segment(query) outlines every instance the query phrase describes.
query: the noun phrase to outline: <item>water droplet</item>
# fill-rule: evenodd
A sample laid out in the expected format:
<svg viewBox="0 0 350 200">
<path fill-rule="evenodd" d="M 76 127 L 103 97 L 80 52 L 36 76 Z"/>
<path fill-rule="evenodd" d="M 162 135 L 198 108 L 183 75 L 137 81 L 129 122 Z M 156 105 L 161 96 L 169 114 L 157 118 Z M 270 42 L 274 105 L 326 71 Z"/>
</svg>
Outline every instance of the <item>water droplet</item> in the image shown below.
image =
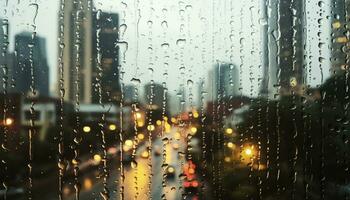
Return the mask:
<svg viewBox="0 0 350 200">
<path fill-rule="evenodd" d="M 138 164 L 134 159 L 131 163 L 131 167 L 134 169 L 137 168 Z"/>
<path fill-rule="evenodd" d="M 176 41 L 176 45 L 180 47 L 181 48 L 183 48 L 186 44 L 186 39 L 179 39 Z"/>
</svg>

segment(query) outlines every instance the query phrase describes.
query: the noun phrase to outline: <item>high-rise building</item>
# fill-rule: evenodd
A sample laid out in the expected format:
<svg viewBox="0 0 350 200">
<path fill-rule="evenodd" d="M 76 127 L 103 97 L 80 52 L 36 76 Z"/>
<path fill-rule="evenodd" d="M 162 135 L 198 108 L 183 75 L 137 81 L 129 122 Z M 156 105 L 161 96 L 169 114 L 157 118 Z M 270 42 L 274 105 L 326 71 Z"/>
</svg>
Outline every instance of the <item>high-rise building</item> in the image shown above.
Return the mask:
<svg viewBox="0 0 350 200">
<path fill-rule="evenodd" d="M 106 13 L 98 11 L 93 13 L 93 23 L 92 46 L 92 54 L 94 58 L 92 74 L 93 93 L 92 94 L 92 102 L 95 103 L 99 102 L 100 97 L 103 103 L 119 100 L 120 98 L 119 69 L 118 71 L 119 63 L 119 50 L 117 45 L 118 39 L 118 14 Z"/>
<path fill-rule="evenodd" d="M 346 0 L 333 0 L 331 4 L 331 12 L 332 32 L 331 55 L 332 73 L 337 73 L 343 71 L 348 68 L 348 63 L 346 63 L 346 52 L 344 47 L 346 46 L 349 41 L 348 42 L 348 37 L 346 35 L 346 23 L 348 23 L 346 20 L 347 15 L 349 15 L 350 9 L 350 1 Z"/>
<path fill-rule="evenodd" d="M 0 51 L 1 49 L 0 59 L 1 59 L 3 55 L 2 54 L 3 51 L 5 47 L 5 42 L 7 39 L 5 37 L 4 31 L 7 31 L 8 30 L 7 26 L 8 28 L 8 21 L 4 19 L 0 19 L 0 27 L 2 27 L 2 29 L 0 31 Z"/>
<path fill-rule="evenodd" d="M 63 74 L 65 94 L 65 100 L 73 102 L 78 101 L 82 103 L 101 103 L 112 102 L 120 99 L 120 91 L 118 67 L 119 63 L 118 59 L 119 51 L 117 47 L 118 33 L 118 15 L 105 13 L 100 11 L 96 12 L 92 12 L 93 0 L 83 0 L 81 1 L 69 1 L 65 3 L 64 12 L 64 17 L 60 23 L 64 25 L 63 41 L 65 45 L 63 56 Z"/>
<path fill-rule="evenodd" d="M 6 41 L 5 35 L 3 29 L 0 29 L 0 65 L 1 69 L 2 69 L 7 65 L 6 60 L 7 53 L 7 49 L 5 45 L 5 39 Z M 0 77 L 0 82 L 1 86 L 2 86 L 3 84 L 3 80 L 4 74 L 3 70 L 1 70 L 0 73 L 1 79 Z M 7 21 L 0 19 L 0 27 L 3 27 Z M 0 92 L 3 88 L 1 87 L 0 90 Z"/>
<path fill-rule="evenodd" d="M 164 96 L 165 89 L 161 84 L 155 83 L 149 83 L 144 86 L 144 99 L 146 104 L 151 105 L 152 105 L 152 109 L 156 110 L 157 109 L 163 109 L 163 104 L 164 100 L 169 103 L 169 98 L 168 100 L 167 96 Z M 165 110 L 167 110 L 168 104 L 167 102 L 165 105 L 166 106 Z"/>
<path fill-rule="evenodd" d="M 125 85 L 123 89 L 124 101 L 126 103 L 131 103 L 135 102 L 136 95 L 135 91 L 136 93 L 134 85 L 126 85 L 126 87 Z"/>
<path fill-rule="evenodd" d="M 239 73 L 237 67 L 233 64 L 221 62 L 218 62 L 210 72 L 209 75 L 209 80 L 211 80 L 211 83 L 207 84 L 209 85 L 208 91 L 209 95 L 208 99 L 209 101 L 216 100 L 219 98 L 228 98 L 233 97 L 238 95 L 239 91 Z"/>
<path fill-rule="evenodd" d="M 207 97 L 207 95 L 204 95 L 208 92 L 207 91 L 205 87 L 205 81 L 202 79 L 200 79 L 197 85 L 197 102 L 196 106 L 200 109 L 202 106 L 205 107 L 205 103 L 204 101 Z"/>
<path fill-rule="evenodd" d="M 262 19 L 267 23 L 263 23 L 262 27 L 263 41 L 263 68 L 263 76 L 261 92 L 262 94 L 273 98 L 276 94 L 281 95 L 288 95 L 292 93 L 292 91 L 297 91 L 303 84 L 304 74 L 303 70 L 304 60 L 304 47 L 303 47 L 305 38 L 303 33 L 304 29 L 304 22 L 305 8 L 304 1 L 283 0 L 271 1 L 262 0 Z"/>
<path fill-rule="evenodd" d="M 64 25 L 63 42 L 65 46 L 63 52 L 63 74 L 65 94 L 64 98 L 67 101 L 75 102 L 79 98 L 80 103 L 92 103 L 92 72 L 93 74 L 92 65 L 92 58 L 93 60 L 92 51 L 93 45 L 92 36 L 93 32 L 92 11 L 92 0 L 84 0 L 80 1 L 73 0 L 69 1 L 66 1 L 64 7 L 64 16 L 59 23 Z M 60 80 L 60 77 L 57 78 Z M 60 76 L 59 72 L 58 76 Z"/>
<path fill-rule="evenodd" d="M 31 86 L 34 86 L 34 89 L 38 96 L 49 96 L 49 70 L 47 62 L 46 49 L 46 40 L 39 36 L 32 36 L 32 33 L 28 32 L 23 32 L 15 35 L 15 49 L 16 53 L 13 67 L 9 70 L 11 75 L 14 79 L 14 84 L 13 91 L 22 93 L 26 95 L 28 94 L 31 95 Z"/>
</svg>

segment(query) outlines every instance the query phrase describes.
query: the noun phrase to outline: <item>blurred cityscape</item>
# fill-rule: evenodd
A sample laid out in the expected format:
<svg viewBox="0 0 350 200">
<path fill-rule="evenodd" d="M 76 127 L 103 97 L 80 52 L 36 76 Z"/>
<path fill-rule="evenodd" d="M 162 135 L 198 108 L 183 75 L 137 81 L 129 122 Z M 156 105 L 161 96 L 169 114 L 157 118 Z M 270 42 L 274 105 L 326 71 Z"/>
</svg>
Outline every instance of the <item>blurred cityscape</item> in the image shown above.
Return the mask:
<svg viewBox="0 0 350 200">
<path fill-rule="evenodd" d="M 14 52 L 9 52 L 9 21 L 5 19 L 0 20 L 1 68 L 0 110 L 1 122 L 0 181 L 0 199 L 151 199 L 237 199 L 348 199 L 350 195 L 350 148 L 349 144 L 350 128 L 349 104 L 350 100 L 348 15 L 350 4 L 348 0 L 336 0 L 332 8 L 331 23 L 332 43 L 328 44 L 331 54 L 331 76 L 317 87 L 310 87 L 307 83 L 305 60 L 309 53 L 305 48 L 305 10 L 303 1 L 282 0 L 268 3 L 262 11 L 267 24 L 263 26 L 262 57 L 262 76 L 257 97 L 242 95 L 241 66 L 229 62 L 217 61 L 208 72 L 207 83 L 204 79 L 179 85 L 176 94 L 169 92 L 167 84 L 156 79 L 142 85 L 138 79 L 133 79 L 131 84 L 124 84 L 119 47 L 119 14 L 92 9 L 90 0 L 77 1 L 66 1 L 59 13 L 59 28 L 57 82 L 55 93 L 50 93 L 49 68 L 45 38 L 33 32 L 21 32 L 14 36 Z M 267 6 L 274 8 L 267 13 Z M 320 55 L 319 62 L 324 62 Z"/>
</svg>

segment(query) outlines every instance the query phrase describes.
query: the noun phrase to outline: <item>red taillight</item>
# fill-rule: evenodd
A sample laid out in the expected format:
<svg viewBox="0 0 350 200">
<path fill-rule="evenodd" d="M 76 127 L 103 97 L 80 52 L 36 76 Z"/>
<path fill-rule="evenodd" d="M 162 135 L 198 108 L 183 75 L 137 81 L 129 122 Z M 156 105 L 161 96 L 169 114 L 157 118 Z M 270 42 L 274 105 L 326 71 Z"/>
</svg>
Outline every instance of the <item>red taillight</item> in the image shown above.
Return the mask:
<svg viewBox="0 0 350 200">
<path fill-rule="evenodd" d="M 193 181 L 192 184 L 193 187 L 198 187 L 199 185 L 200 184 L 196 181 Z"/>
<path fill-rule="evenodd" d="M 185 188 L 190 187 L 191 183 L 187 181 L 186 180 L 183 184 Z"/>
</svg>

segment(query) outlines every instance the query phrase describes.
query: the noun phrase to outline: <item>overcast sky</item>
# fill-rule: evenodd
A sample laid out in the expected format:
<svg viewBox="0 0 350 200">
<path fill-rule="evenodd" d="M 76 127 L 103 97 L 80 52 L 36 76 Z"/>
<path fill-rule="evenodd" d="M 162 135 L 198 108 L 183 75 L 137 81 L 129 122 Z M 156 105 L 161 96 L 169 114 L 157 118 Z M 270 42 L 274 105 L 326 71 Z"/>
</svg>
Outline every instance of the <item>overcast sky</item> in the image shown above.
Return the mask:
<svg viewBox="0 0 350 200">
<path fill-rule="evenodd" d="M 195 83 L 201 78 L 207 78 L 210 69 L 217 60 L 231 62 L 238 66 L 242 63 L 240 76 L 244 94 L 256 96 L 258 89 L 258 80 L 262 77 L 260 64 L 261 64 L 259 0 L 242 1 L 238 0 L 226 0 L 222 1 L 210 0 L 185 0 L 181 1 L 167 0 L 95 0 L 95 8 L 109 12 L 120 13 L 120 39 L 128 43 L 127 50 L 125 45 L 120 46 L 122 50 L 121 58 L 125 74 L 124 81 L 127 85 L 133 77 L 139 78 L 144 84 L 153 78 L 157 82 L 165 81 L 168 85 L 171 92 L 176 90 L 180 84 L 185 84 L 192 79 Z M 6 0 L 0 0 L 2 10 L 0 18 L 8 17 L 10 24 L 10 49 L 13 50 L 13 35 L 21 31 L 33 31 L 33 23 L 35 23 L 37 34 L 46 38 L 50 70 L 50 81 L 52 89 L 56 81 L 57 68 L 57 32 L 58 0 L 10 0 L 6 8 Z M 318 40 L 316 31 L 310 31 L 308 37 L 308 46 L 312 52 L 314 61 L 309 67 L 312 72 L 308 74 L 311 85 L 316 85 L 320 83 L 320 70 L 317 63 L 318 53 L 316 48 Z M 307 7 L 309 18 L 308 28 L 314 29 L 317 25 L 317 2 L 309 1 Z M 329 4 L 325 1 L 323 22 L 324 32 L 322 39 L 327 43 L 329 32 L 329 21 L 325 19 L 328 12 L 327 5 Z M 29 5 L 36 2 L 39 6 L 38 15 L 34 20 L 35 7 Z M 323 57 L 328 58 L 330 53 L 326 46 L 322 51 Z M 328 71 L 328 64 L 324 63 L 323 73 L 327 75 Z M 163 75 L 168 71 L 168 76 Z"/>
</svg>

